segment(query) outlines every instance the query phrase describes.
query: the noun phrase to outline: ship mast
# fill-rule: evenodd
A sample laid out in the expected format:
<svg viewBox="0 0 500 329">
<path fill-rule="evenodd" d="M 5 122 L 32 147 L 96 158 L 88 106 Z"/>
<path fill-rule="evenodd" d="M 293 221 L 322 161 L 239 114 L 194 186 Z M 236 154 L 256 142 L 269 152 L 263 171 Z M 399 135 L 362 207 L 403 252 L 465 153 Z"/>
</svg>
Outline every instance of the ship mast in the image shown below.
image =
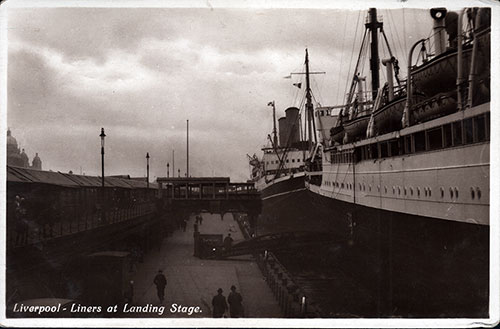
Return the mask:
<svg viewBox="0 0 500 329">
<path fill-rule="evenodd" d="M 274 100 L 270 102 L 269 101 L 268 105 L 272 106 L 273 112 L 273 130 L 272 132 L 273 136 L 273 140 L 272 140 L 274 145 L 278 145 L 278 141 L 276 123 L 276 117 L 275 108 L 275 104 Z"/>
<path fill-rule="evenodd" d="M 369 21 L 365 25 L 367 29 L 371 32 L 371 38 L 370 61 L 371 78 L 372 90 L 372 97 L 373 101 L 375 101 L 380 84 L 379 77 L 379 65 L 378 42 L 378 29 L 382 27 L 382 23 L 377 21 L 377 12 L 376 8 L 369 8 Z"/>
<path fill-rule="evenodd" d="M 306 108 L 308 128 L 308 143 L 309 149 L 311 149 L 313 134 L 314 135 L 314 140 L 316 144 L 316 134 L 313 133 L 313 130 L 315 130 L 313 118 L 313 108 L 311 91 L 310 84 L 309 60 L 308 57 L 308 50 L 306 49 L 305 63 L 306 69 Z"/>
</svg>

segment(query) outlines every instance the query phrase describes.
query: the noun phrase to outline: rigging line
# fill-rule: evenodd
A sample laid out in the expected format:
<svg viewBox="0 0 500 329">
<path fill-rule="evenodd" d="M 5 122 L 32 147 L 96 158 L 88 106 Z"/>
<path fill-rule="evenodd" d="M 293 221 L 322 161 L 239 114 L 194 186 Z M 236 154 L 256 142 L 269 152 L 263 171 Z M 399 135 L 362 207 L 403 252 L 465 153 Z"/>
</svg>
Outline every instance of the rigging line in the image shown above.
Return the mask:
<svg viewBox="0 0 500 329">
<path fill-rule="evenodd" d="M 382 71 L 382 75 L 385 82 L 387 82 L 388 81 L 385 70 L 384 69 L 380 70 Z M 380 47 L 382 48 L 383 59 L 387 58 L 386 57 L 386 52 L 384 47 Z M 379 39 L 383 38 L 381 37 L 383 36 L 379 35 Z M 389 65 L 388 63 L 387 65 Z M 380 43 L 380 40 L 379 41 Z"/>
<path fill-rule="evenodd" d="M 394 39 L 391 26 L 390 17 L 387 21 L 388 24 L 387 24 L 390 31 L 389 31 L 391 39 L 391 44 L 396 48 L 397 46 L 395 42 L 394 43 Z M 389 44 L 387 37 L 385 33 L 385 29 L 382 30 L 383 33 L 387 44 Z M 387 16 L 388 18 L 389 16 L 389 12 Z M 385 11 L 388 12 L 388 10 Z M 396 49 L 395 49 L 396 51 L 398 50 Z M 392 54 L 392 51 L 391 52 Z"/>
<path fill-rule="evenodd" d="M 405 12 L 405 8 L 403 8 L 402 11 L 403 27 L 403 37 L 405 49 L 409 49 L 407 48 L 406 35 L 406 29 Z"/>
<path fill-rule="evenodd" d="M 349 83 L 352 79 L 351 74 L 352 57 L 354 52 L 354 49 L 356 44 L 358 28 L 359 28 L 359 20 L 361 12 L 362 11 L 358 11 L 358 15 L 354 37 L 353 46 L 351 52 L 351 58 L 350 56 L 349 66 L 347 74 L 347 78 L 345 87 L 344 91 L 344 95 L 345 95 L 347 91 L 347 87 Z M 366 29 L 364 35 L 366 36 Z M 359 56 L 358 58 L 358 63 L 359 61 Z M 346 102 L 344 103 L 347 103 L 347 99 Z M 364 36 L 363 39 L 364 41 Z"/>
<path fill-rule="evenodd" d="M 392 15 L 392 12 L 389 11 L 389 17 L 392 22 L 392 28 L 395 32 L 397 41 L 399 46 L 400 52 L 403 56 L 402 57 L 402 68 L 406 69 L 408 64 L 407 62 L 405 48 L 403 48 L 399 34 L 398 30 L 396 27 L 396 25 L 394 19 Z"/>
<path fill-rule="evenodd" d="M 365 47 L 368 48 L 367 46 L 368 42 L 366 38 L 366 37 L 368 33 L 368 29 L 365 29 L 362 42 L 355 69 L 350 80 L 348 79 L 346 83 L 346 92 L 347 90 L 347 86 L 349 81 L 351 80 L 351 85 L 348 93 L 347 96 L 346 104 L 348 104 L 351 102 L 356 85 L 356 81 L 355 81 L 354 77 L 359 71 L 359 64 L 360 64 L 363 51 L 365 51 Z M 349 74 L 351 74 L 350 69 L 349 70 Z"/>
<path fill-rule="evenodd" d="M 315 78 L 313 78 L 313 83 L 315 86 L 315 90 L 317 91 L 319 100 L 323 100 L 319 86 L 319 85 Z M 311 89 L 311 94 L 313 93 Z"/>
<path fill-rule="evenodd" d="M 343 56 L 344 52 L 343 52 L 345 40 L 346 38 L 346 34 L 345 32 L 349 13 L 349 11 L 345 17 L 343 33 L 342 32 L 343 37 L 342 41 L 342 45 L 340 49 L 341 51 L 339 52 L 341 57 L 340 65 L 335 75 L 333 77 L 338 76 L 337 81 L 337 89 L 336 94 L 335 101 L 337 104 L 339 103 L 338 98 L 339 91 L 340 87 L 340 83 L 339 82 L 341 79 L 340 75 L 342 67 L 343 67 Z"/>
</svg>

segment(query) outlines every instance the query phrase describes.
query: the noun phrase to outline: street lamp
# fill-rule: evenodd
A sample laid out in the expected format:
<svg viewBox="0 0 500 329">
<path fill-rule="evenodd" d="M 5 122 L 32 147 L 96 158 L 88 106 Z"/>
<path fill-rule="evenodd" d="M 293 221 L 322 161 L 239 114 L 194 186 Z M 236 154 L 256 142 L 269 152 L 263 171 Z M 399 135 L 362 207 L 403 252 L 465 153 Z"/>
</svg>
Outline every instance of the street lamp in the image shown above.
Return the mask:
<svg viewBox="0 0 500 329">
<path fill-rule="evenodd" d="M 102 184 L 102 188 L 104 188 L 105 185 L 104 180 L 104 152 L 105 138 L 106 136 L 104 132 L 104 128 L 101 128 L 101 134 L 99 135 L 101 139 L 101 163 L 102 175 L 101 180 Z"/>
<path fill-rule="evenodd" d="M 105 191 L 104 186 L 105 188 L 104 173 L 104 152 L 105 138 L 106 136 L 104 132 L 104 128 L 101 128 L 101 134 L 99 135 L 101 139 L 101 166 L 102 172 L 101 176 L 102 190 L 102 208 L 101 206 L 102 218 L 103 222 L 107 221 L 106 220 L 105 203 L 105 201 L 104 203 L 105 195 Z"/>
<path fill-rule="evenodd" d="M 168 162 L 167 164 L 167 178 L 169 178 L 169 166 L 170 166 Z"/>
<path fill-rule="evenodd" d="M 146 155 L 147 165 L 147 187 L 149 190 L 149 161 L 150 157 L 148 151 Z"/>
</svg>

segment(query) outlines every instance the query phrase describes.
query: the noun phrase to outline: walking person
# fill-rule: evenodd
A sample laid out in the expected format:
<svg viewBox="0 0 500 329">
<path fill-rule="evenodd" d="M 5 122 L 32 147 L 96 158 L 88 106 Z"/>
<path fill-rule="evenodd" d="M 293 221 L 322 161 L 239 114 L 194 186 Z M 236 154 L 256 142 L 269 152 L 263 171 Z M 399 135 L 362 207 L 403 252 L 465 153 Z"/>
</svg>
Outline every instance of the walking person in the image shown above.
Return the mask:
<svg viewBox="0 0 500 329">
<path fill-rule="evenodd" d="M 224 248 L 227 252 L 228 251 L 232 248 L 232 244 L 234 240 L 232 238 L 230 232 L 226 238 L 225 238 L 223 242 L 224 246 Z"/>
<path fill-rule="evenodd" d="M 236 318 L 243 317 L 244 315 L 244 311 L 242 303 L 242 298 L 241 294 L 236 291 L 236 288 L 233 284 L 230 289 L 231 289 L 231 291 L 227 299 L 229 304 L 230 314 L 231 318 Z"/>
<path fill-rule="evenodd" d="M 157 275 L 155 276 L 154 281 L 153 281 L 156 286 L 157 290 L 157 294 L 161 304 L 162 302 L 163 304 L 165 292 L 165 288 L 167 284 L 167 281 L 165 276 L 163 275 L 162 270 L 159 270 Z"/>
<path fill-rule="evenodd" d="M 183 232 L 186 232 L 187 223 L 187 219 L 184 218 L 182 221 L 182 226 Z"/>
<path fill-rule="evenodd" d="M 228 307 L 227 305 L 225 296 L 222 295 L 223 291 L 220 287 L 217 291 L 218 293 L 217 295 L 213 297 L 212 301 L 213 313 L 213 318 L 222 318 Z"/>
</svg>

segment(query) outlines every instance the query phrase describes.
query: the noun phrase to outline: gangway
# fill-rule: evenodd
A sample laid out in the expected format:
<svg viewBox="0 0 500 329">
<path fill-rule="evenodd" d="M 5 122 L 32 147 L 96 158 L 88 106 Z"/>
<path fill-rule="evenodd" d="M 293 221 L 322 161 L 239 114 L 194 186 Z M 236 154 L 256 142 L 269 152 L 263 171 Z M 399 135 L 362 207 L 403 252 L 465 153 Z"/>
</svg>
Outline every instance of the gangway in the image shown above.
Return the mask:
<svg viewBox="0 0 500 329">
<path fill-rule="evenodd" d="M 327 232 L 318 232 L 296 231 L 294 232 L 288 232 L 269 234 L 251 238 L 233 244 L 231 248 L 227 250 L 222 246 L 215 248 L 211 254 L 206 258 L 215 258 L 220 259 L 230 257 L 257 253 L 261 253 L 266 251 L 270 251 L 274 252 L 282 250 L 288 250 L 299 249 L 305 247 L 310 247 L 317 245 L 323 247 L 329 244 L 338 244 L 348 241 L 346 240 L 339 240 L 338 237 L 331 233 Z"/>
</svg>

